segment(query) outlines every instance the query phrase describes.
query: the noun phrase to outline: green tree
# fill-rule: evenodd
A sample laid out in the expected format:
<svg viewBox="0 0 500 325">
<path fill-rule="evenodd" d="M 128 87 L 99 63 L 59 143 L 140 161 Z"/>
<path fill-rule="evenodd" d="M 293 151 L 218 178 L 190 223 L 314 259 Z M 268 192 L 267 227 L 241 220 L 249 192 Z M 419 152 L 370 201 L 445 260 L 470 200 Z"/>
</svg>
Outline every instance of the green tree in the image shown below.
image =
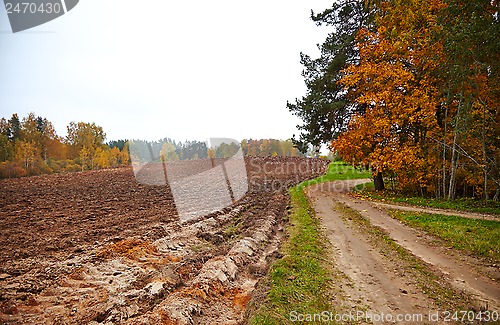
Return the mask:
<svg viewBox="0 0 500 325">
<path fill-rule="evenodd" d="M 9 139 L 7 135 L 0 133 L 0 162 L 4 162 L 11 159 L 12 157 L 13 149 L 13 145 Z"/>
<path fill-rule="evenodd" d="M 290 112 L 300 118 L 304 123 L 297 128 L 302 131 L 298 138 L 294 135 L 293 140 L 294 144 L 302 153 L 306 153 L 310 145 L 319 146 L 330 141 L 345 130 L 352 114 L 362 111 L 364 107 L 348 100 L 342 86 L 337 83 L 343 75 L 342 71 L 350 64 L 355 63 L 359 58 L 359 54 L 355 44 L 355 36 L 361 28 L 372 28 L 374 15 L 378 1 L 356 0 L 344 0 L 334 3 L 332 7 L 319 14 L 312 13 L 311 18 L 318 25 L 323 25 L 331 26 L 333 31 L 329 35 L 323 44 L 319 46 L 321 57 L 314 59 L 301 52 L 301 62 L 305 68 L 302 74 L 304 78 L 307 89 L 306 95 L 292 103 L 288 102 L 287 106 Z"/>
<path fill-rule="evenodd" d="M 115 147 L 119 149 L 120 151 L 124 149 L 125 146 L 128 141 L 129 140 L 125 140 L 121 139 L 120 140 L 116 140 L 110 141 L 106 144 L 111 148 L 115 148 Z"/>
<path fill-rule="evenodd" d="M 0 121 L 0 133 L 8 138 L 9 138 L 10 134 L 10 125 L 8 121 L 4 118 L 1 118 Z"/>
<path fill-rule="evenodd" d="M 17 113 L 14 113 L 7 123 L 9 124 L 8 135 L 9 139 L 13 141 L 20 138 L 21 130 L 21 123 Z"/>
<path fill-rule="evenodd" d="M 218 158 L 230 158 L 234 156 L 238 151 L 240 147 L 237 143 L 232 142 L 228 144 L 224 143 L 220 144 L 216 149 L 215 147 L 217 159 Z"/>
</svg>

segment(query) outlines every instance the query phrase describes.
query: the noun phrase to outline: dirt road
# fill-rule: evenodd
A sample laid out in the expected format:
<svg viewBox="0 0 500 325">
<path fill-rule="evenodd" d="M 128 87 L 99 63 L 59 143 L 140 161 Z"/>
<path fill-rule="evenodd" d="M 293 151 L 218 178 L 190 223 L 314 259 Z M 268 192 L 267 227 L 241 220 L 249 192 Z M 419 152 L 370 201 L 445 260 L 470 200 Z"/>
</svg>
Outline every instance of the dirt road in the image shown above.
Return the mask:
<svg viewBox="0 0 500 325">
<path fill-rule="evenodd" d="M 341 303 L 347 308 L 375 313 L 402 314 L 426 314 L 431 310 L 439 309 L 434 300 L 422 291 L 422 287 L 412 275 L 404 271 L 403 261 L 395 258 L 394 254 L 381 249 L 371 235 L 360 229 L 342 207 L 347 207 L 358 212 L 372 225 L 381 229 L 397 243 L 427 264 L 431 270 L 456 292 L 464 292 L 470 299 L 475 309 L 500 310 L 500 272 L 498 267 L 488 267 L 471 257 L 438 245 L 435 240 L 427 235 L 409 227 L 392 218 L 379 206 L 348 194 L 351 188 L 368 180 L 350 180 L 322 184 L 309 188 L 308 194 L 333 246 L 333 258 L 336 268 L 347 276 L 341 284 L 346 296 Z"/>
</svg>

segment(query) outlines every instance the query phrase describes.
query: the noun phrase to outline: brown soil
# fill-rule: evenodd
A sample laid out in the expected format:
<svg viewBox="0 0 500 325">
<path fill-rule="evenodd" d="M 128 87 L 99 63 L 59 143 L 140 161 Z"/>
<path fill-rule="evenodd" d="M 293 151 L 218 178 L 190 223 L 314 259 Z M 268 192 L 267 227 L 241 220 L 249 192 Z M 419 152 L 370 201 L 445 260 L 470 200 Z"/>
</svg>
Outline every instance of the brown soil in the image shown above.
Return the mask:
<svg viewBox="0 0 500 325">
<path fill-rule="evenodd" d="M 271 257 L 279 245 L 282 218 L 287 212 L 289 201 L 286 190 L 289 186 L 325 173 L 328 161 L 298 158 L 246 158 L 250 190 L 242 199 L 229 207 L 188 223 L 181 223 L 176 213 L 172 197 L 165 186 L 148 186 L 137 183 L 130 168 L 45 176 L 0 181 L 0 268 L 0 323 L 11 324 L 225 324 L 244 323 L 245 308 L 251 297 L 255 285 L 266 271 Z"/>
<path fill-rule="evenodd" d="M 398 244 L 420 259 L 451 288 L 457 292 L 465 293 L 473 304 L 473 310 L 500 310 L 500 270 L 476 259 L 440 245 L 436 239 L 409 227 L 392 218 L 378 206 L 361 198 L 357 198 L 347 193 L 353 187 L 369 180 L 350 180 L 322 184 L 308 188 L 308 193 L 319 218 L 326 229 L 329 238 L 333 246 L 334 264 L 346 277 L 346 282 L 341 286 L 347 297 L 338 303 L 349 309 L 365 310 L 372 313 L 399 314 L 421 314 L 426 315 L 428 311 L 441 309 L 424 293 L 412 275 L 405 272 L 399 262 L 375 245 L 373 240 L 364 232 L 359 230 L 351 219 L 343 214 L 341 209 L 335 208 L 340 204 L 357 211 L 373 225 L 381 229 Z M 399 207 L 390 205 L 392 209 Z"/>
</svg>

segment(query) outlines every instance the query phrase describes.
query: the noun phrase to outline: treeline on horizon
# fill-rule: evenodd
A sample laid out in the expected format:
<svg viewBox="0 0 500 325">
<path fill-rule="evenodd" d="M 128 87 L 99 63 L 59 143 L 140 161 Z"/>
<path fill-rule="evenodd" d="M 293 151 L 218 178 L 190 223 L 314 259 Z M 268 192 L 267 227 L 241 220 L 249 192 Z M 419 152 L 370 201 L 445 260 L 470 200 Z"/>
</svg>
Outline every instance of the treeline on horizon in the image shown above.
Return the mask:
<svg viewBox="0 0 500 325">
<path fill-rule="evenodd" d="M 196 159 L 219 158 L 226 158 L 234 156 L 241 148 L 243 156 L 289 156 L 293 157 L 304 156 L 294 145 L 291 139 L 286 140 L 268 139 L 245 139 L 238 143 L 233 142 L 227 143 L 223 142 L 212 148 L 207 147 L 206 142 L 200 141 L 188 141 L 182 142 L 173 140 L 168 138 L 157 141 L 131 140 L 137 146 L 146 151 L 143 155 L 141 152 L 140 156 L 144 155 L 148 156 L 147 147 L 151 148 L 151 152 L 159 152 L 158 157 L 153 157 L 153 160 L 160 161 L 160 155 L 167 161 L 190 160 Z M 135 157 L 135 160 L 139 161 L 145 158 L 151 159 L 149 157 Z"/>
<path fill-rule="evenodd" d="M 129 165 L 130 160 L 126 141 L 113 141 L 105 143 L 106 135 L 102 128 L 94 123 L 72 122 L 67 126 L 67 137 L 57 136 L 54 126 L 48 119 L 30 113 L 25 117 L 19 118 L 18 114 L 13 114 L 8 121 L 5 117 L 0 119 L 0 178 L 10 178 L 66 172 L 72 172 L 117 167 Z"/>
<path fill-rule="evenodd" d="M 70 122 L 67 128 L 67 135 L 63 137 L 57 135 L 54 126 L 48 119 L 29 113 L 26 117 L 20 118 L 17 113 L 8 118 L 0 118 L 0 178 L 13 178 L 46 174 L 92 170 L 121 167 L 130 165 L 129 140 L 114 140 L 106 142 L 106 134 L 102 128 L 94 123 L 76 122 Z M 302 156 L 290 140 L 260 139 L 262 140 L 245 139 L 238 145 L 233 143 L 227 144 L 223 143 L 214 149 L 213 155 L 217 157 L 225 157 L 232 156 L 241 147 L 244 156 Z M 208 158 L 210 151 L 205 142 L 199 141 L 189 141 L 181 142 L 165 138 L 158 141 L 142 141 L 155 146 L 160 146 L 169 160 L 179 160 L 202 159 Z"/>
<path fill-rule="evenodd" d="M 302 119 L 301 135 L 293 140 L 299 148 L 303 145 L 328 143 L 331 150 L 348 162 L 372 167 L 376 188 L 382 190 L 385 180 L 391 180 L 400 192 L 450 199 L 461 196 L 500 200 L 500 118 L 498 111 L 500 104 L 500 2 L 488 0 L 354 0 L 339 0 L 324 12 L 312 14 L 312 20 L 318 25 L 328 25 L 332 31 L 319 47 L 321 54 L 316 60 L 305 54 L 301 55 L 307 92 L 305 96 L 287 105 L 290 111 Z"/>
</svg>

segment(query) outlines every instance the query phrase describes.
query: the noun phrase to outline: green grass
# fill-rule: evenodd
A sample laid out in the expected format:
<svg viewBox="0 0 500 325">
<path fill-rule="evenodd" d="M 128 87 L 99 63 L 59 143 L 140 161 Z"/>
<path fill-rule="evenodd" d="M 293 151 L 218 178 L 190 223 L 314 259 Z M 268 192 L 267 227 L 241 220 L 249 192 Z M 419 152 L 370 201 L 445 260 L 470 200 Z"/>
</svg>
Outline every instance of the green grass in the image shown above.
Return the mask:
<svg viewBox="0 0 500 325">
<path fill-rule="evenodd" d="M 399 259 L 398 263 L 402 263 L 406 273 L 409 273 L 415 279 L 416 283 L 428 297 L 429 297 L 441 308 L 452 310 L 467 310 L 466 306 L 470 305 L 468 298 L 462 293 L 454 291 L 442 278 L 432 272 L 428 266 L 419 258 L 415 256 L 409 251 L 394 241 L 384 230 L 379 227 L 372 225 L 368 219 L 355 210 L 342 203 L 338 202 L 336 208 L 339 211 L 347 218 L 353 221 L 361 231 L 363 231 L 376 247 L 378 247 L 381 253 L 390 259 Z"/>
<path fill-rule="evenodd" d="M 226 228 L 224 232 L 229 238 L 232 238 L 237 237 L 240 232 L 240 228 L 239 225 L 235 225 L 233 224 Z"/>
<path fill-rule="evenodd" d="M 391 211 L 392 216 L 410 226 L 423 230 L 432 235 L 441 239 L 448 245 L 457 249 L 485 258 L 494 263 L 500 264 L 500 221 L 496 221 L 466 218 L 454 216 L 448 216 L 436 214 L 396 211 Z"/>
<path fill-rule="evenodd" d="M 366 183 L 360 184 L 354 187 L 353 190 L 355 192 L 361 192 L 361 194 L 363 194 L 367 192 L 374 192 L 374 182 L 368 182 Z"/>
<path fill-rule="evenodd" d="M 328 251 L 324 244 L 329 242 L 320 229 L 320 224 L 304 192 L 307 186 L 330 181 L 371 177 L 371 172 L 354 170 L 351 166 L 337 162 L 329 165 L 327 174 L 318 178 L 303 182 L 289 190 L 292 208 L 287 229 L 287 240 L 283 243 L 282 250 L 283 258 L 277 261 L 271 266 L 269 274 L 269 289 L 265 301 L 259 301 L 258 307 L 250 313 L 249 324 L 290 324 L 290 311 L 306 314 L 315 314 L 324 311 L 335 311 L 331 297 L 334 270 L 329 262 Z M 454 307 L 467 304 L 466 299 L 443 284 L 441 278 L 433 274 L 423 262 L 399 245 L 380 229 L 373 226 L 358 213 L 347 207 L 343 207 L 344 213 L 351 217 L 368 232 L 386 244 L 385 249 L 390 256 L 394 256 L 393 252 L 401 259 L 407 262 L 407 271 L 413 274 L 424 291 L 441 307 Z M 500 234 L 497 222 L 492 222 L 493 228 L 484 227 L 487 223 L 474 226 L 471 224 L 463 229 L 464 236 L 454 238 L 458 245 L 463 245 L 467 242 L 471 242 L 472 235 L 491 239 L 485 246 L 484 241 L 481 250 L 498 258 Z M 372 182 L 358 186 L 358 190 L 369 190 L 374 187 Z M 459 218 L 458 227 L 474 221 L 469 219 Z M 456 224 L 450 221 L 447 228 L 453 230 Z M 486 236 L 481 236 L 481 229 L 488 229 Z M 479 240 L 475 246 L 480 247 Z M 442 230 L 447 227 L 439 226 Z"/>
<path fill-rule="evenodd" d="M 335 310 L 331 304 L 331 286 L 333 272 L 329 263 L 325 243 L 329 242 L 320 229 L 320 221 L 316 218 L 313 210 L 303 190 L 308 186 L 328 181 L 370 177 L 371 173 L 358 171 L 349 166 L 338 162 L 329 164 L 328 173 L 316 179 L 303 182 L 289 190 L 292 208 L 287 229 L 288 238 L 282 247 L 283 258 L 275 262 L 271 267 L 269 277 L 270 290 L 267 294 L 267 300 L 261 303 L 249 319 L 249 324 L 290 324 L 290 313 L 294 311 L 305 314 L 315 314 Z"/>
<path fill-rule="evenodd" d="M 495 202 L 491 200 L 487 201 L 470 198 L 461 198 L 454 200 L 449 200 L 420 197 L 407 197 L 391 191 L 376 192 L 373 190 L 373 186 L 368 183 L 368 187 L 364 190 L 361 185 L 354 189 L 363 195 L 378 200 L 385 200 L 397 203 L 404 203 L 418 206 L 465 211 L 492 214 L 500 214 L 500 202 Z"/>
<path fill-rule="evenodd" d="M 370 171 L 362 170 L 353 167 L 343 162 L 332 162 L 328 167 L 326 174 L 315 179 L 310 180 L 302 183 L 298 185 L 304 187 L 320 183 L 325 182 L 340 180 L 344 180 L 366 178 L 371 178 L 372 176 Z"/>
<path fill-rule="evenodd" d="M 301 313 L 319 313 L 325 310 L 331 310 L 328 297 L 328 288 L 330 280 L 328 268 L 323 261 L 325 256 L 325 249 L 322 236 L 319 229 L 319 221 L 313 217 L 314 214 L 301 186 L 297 186 L 290 189 L 291 202 L 293 207 L 289 217 L 290 227 L 286 230 L 289 236 L 287 241 L 282 248 L 284 257 L 274 263 L 270 271 L 270 290 L 268 294 L 268 300 L 261 306 L 250 320 L 250 324 L 289 324 L 290 312 L 295 311 Z"/>
</svg>

